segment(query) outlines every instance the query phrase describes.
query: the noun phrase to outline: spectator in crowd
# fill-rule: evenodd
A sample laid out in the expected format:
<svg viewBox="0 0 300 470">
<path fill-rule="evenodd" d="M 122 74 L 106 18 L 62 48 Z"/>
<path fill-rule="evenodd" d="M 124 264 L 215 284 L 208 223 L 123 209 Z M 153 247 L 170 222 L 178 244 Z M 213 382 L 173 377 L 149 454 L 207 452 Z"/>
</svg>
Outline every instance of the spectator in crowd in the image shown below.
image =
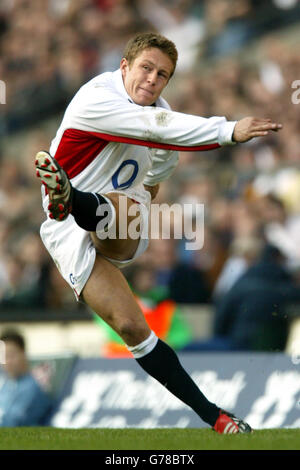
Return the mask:
<svg viewBox="0 0 300 470">
<path fill-rule="evenodd" d="M 210 56 L 222 56 L 239 49 L 251 39 L 255 36 L 256 31 L 251 2 L 250 0 L 217 0 L 213 2 L 205 0 L 205 16 L 207 27 L 207 31 L 205 49 L 206 54 Z"/>
<path fill-rule="evenodd" d="M 291 270 L 299 270 L 300 265 L 299 232 L 299 227 L 300 221 L 299 214 L 289 214 L 287 208 L 287 204 L 278 197 L 270 193 L 269 193 L 258 201 L 257 207 L 260 213 L 261 220 L 264 220 L 264 234 L 269 243 L 277 247 L 282 252 L 285 254 L 287 265 Z"/>
<path fill-rule="evenodd" d="M 0 306 L 4 309 L 21 308 L 24 313 L 33 308 L 44 308 L 47 303 L 47 298 L 49 286 L 49 272 L 50 270 L 49 261 L 46 257 L 38 233 L 29 232 L 26 234 L 22 234 L 20 241 L 14 240 L 14 248 L 13 253 L 6 253 L 3 259 L 7 277 L 6 284 L 4 283 L 2 292 L 0 292 Z"/>
<path fill-rule="evenodd" d="M 214 299 L 216 302 L 219 298 L 222 303 L 222 298 L 255 261 L 259 258 L 263 245 L 263 241 L 258 238 L 248 236 L 234 239 L 230 248 L 230 254 L 223 267 L 223 269 L 215 285 L 214 292 Z"/>
<path fill-rule="evenodd" d="M 0 376 L 0 426 L 4 427 L 27 426 L 33 426 L 42 425 L 51 409 L 51 400 L 36 381 L 30 372 L 26 354 L 24 338 L 17 332 L 13 331 L 7 331 L 2 334 L 1 339 L 5 346 L 5 363 L 3 366 L 4 374 Z"/>
<path fill-rule="evenodd" d="M 289 318 L 288 305 L 300 302 L 300 287 L 296 285 L 291 276 L 283 266 L 285 259 L 281 252 L 276 248 L 270 245 L 266 245 L 261 256 L 237 281 L 218 303 L 214 323 L 214 337 L 219 340 L 222 345 L 222 349 L 270 351 L 284 351 L 286 344 L 289 327 Z"/>
</svg>

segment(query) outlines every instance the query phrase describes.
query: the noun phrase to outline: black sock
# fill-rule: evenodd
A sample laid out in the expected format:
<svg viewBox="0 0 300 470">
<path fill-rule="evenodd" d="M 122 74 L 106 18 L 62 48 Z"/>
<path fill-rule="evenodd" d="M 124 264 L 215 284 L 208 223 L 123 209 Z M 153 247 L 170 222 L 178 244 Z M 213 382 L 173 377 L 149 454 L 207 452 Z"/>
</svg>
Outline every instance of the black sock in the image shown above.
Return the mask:
<svg viewBox="0 0 300 470">
<path fill-rule="evenodd" d="M 204 421 L 213 426 L 218 418 L 220 409 L 214 404 L 208 401 L 194 382 L 181 365 L 175 352 L 165 343 L 159 339 L 155 347 L 151 352 L 136 360 L 146 372 L 156 379 L 178 398 L 193 409 L 200 417 Z"/>
<path fill-rule="evenodd" d="M 107 204 L 107 200 L 99 194 L 94 193 L 90 192 L 83 192 L 73 188 L 72 208 L 71 213 L 74 217 L 77 224 L 86 231 L 95 232 L 97 225 L 102 219 L 108 215 L 107 211 L 104 211 L 104 215 L 100 216 L 95 214 L 100 204 Z"/>
</svg>

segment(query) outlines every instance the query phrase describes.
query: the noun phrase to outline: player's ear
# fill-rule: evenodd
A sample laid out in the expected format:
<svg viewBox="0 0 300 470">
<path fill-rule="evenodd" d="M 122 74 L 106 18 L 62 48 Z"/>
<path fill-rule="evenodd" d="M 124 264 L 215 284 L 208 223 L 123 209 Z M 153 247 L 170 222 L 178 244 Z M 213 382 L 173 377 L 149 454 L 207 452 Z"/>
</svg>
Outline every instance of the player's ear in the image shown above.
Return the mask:
<svg viewBox="0 0 300 470">
<path fill-rule="evenodd" d="M 129 65 L 127 60 L 126 58 L 122 58 L 120 63 L 120 67 L 122 74 L 123 78 L 124 78 Z"/>
</svg>

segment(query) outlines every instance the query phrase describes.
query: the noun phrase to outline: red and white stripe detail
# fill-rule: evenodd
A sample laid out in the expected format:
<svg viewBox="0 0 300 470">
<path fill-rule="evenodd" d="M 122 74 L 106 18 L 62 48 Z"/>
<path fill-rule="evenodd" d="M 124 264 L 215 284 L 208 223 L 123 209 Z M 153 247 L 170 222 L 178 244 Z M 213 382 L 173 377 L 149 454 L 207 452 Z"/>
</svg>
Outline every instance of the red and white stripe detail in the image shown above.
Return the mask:
<svg viewBox="0 0 300 470">
<path fill-rule="evenodd" d="M 68 175 L 71 180 L 86 168 L 100 153 L 110 142 L 115 142 L 161 149 L 179 151 L 201 151 L 212 150 L 220 147 L 220 144 L 212 144 L 192 146 L 187 146 L 167 144 L 127 137 L 114 135 L 98 132 L 85 131 L 72 128 L 65 130 L 54 156 L 55 159 Z"/>
<path fill-rule="evenodd" d="M 239 432 L 237 425 L 233 422 L 229 422 L 225 427 L 223 433 L 223 434 L 227 434 L 228 432 L 228 434 L 237 433 Z"/>
</svg>

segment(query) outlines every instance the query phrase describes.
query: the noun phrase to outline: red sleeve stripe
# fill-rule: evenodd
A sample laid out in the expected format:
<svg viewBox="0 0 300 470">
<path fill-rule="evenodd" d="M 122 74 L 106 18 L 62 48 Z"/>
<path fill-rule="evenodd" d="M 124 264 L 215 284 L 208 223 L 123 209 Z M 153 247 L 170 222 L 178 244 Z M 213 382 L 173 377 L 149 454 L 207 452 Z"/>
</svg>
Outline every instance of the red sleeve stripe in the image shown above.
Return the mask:
<svg viewBox="0 0 300 470">
<path fill-rule="evenodd" d="M 110 142 L 116 142 L 168 150 L 189 151 L 199 151 L 212 150 L 220 147 L 220 144 L 213 144 L 193 146 L 183 146 L 161 143 L 114 135 L 98 132 L 85 131 L 71 128 L 64 132 L 54 157 L 67 173 L 70 179 L 74 178 L 86 168 L 101 152 Z"/>
<path fill-rule="evenodd" d="M 188 146 L 169 144 L 150 141 L 144 140 L 128 137 L 119 136 L 103 133 L 98 133 L 91 132 L 91 134 L 96 135 L 100 138 L 107 141 L 143 146 L 168 150 L 181 151 L 203 151 L 216 149 L 221 147 L 219 144 L 208 144 L 204 145 Z"/>
</svg>

